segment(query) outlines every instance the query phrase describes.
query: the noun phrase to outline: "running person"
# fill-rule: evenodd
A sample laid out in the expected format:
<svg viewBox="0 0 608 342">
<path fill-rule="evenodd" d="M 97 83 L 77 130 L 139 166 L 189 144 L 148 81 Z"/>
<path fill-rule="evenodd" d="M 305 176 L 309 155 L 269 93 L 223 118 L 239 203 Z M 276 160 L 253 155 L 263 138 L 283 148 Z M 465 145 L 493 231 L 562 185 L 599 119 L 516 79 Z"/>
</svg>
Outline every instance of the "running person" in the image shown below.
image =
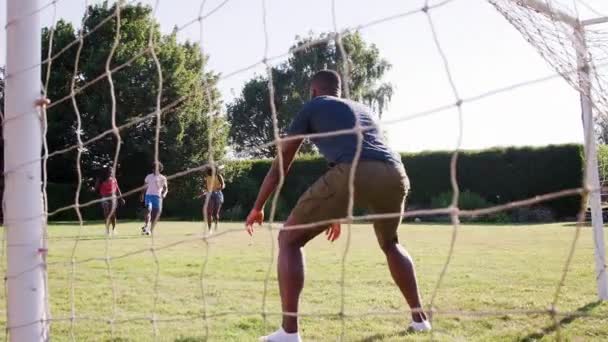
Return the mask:
<svg viewBox="0 0 608 342">
<path fill-rule="evenodd" d="M 98 192 L 102 200 L 101 204 L 102 208 L 106 230 L 106 234 L 110 234 L 109 227 L 111 224 L 113 236 L 116 232 L 116 224 L 117 220 L 116 215 L 118 200 L 124 205 L 125 201 L 122 196 L 117 180 L 112 174 L 112 168 L 108 167 L 104 167 L 101 171 L 100 177 L 97 178 L 95 186 L 95 191 Z"/>
<path fill-rule="evenodd" d="M 340 98 L 341 92 L 340 77 L 335 71 L 321 70 L 313 76 L 310 89 L 312 100 L 307 103 L 296 116 L 287 131 L 287 136 L 316 133 L 324 133 L 353 128 L 357 120 L 366 129 L 362 133 L 362 148 L 354 182 L 356 207 L 364 207 L 377 214 L 390 213 L 398 214 L 403 211 L 405 198 L 409 190 L 409 181 L 399 156 L 391 151 L 382 138 L 382 134 L 376 126 L 376 119 L 368 107 L 356 102 Z M 340 234 L 340 224 L 327 224 L 305 229 L 289 229 L 290 226 L 333 220 L 346 217 L 349 198 L 349 177 L 351 166 L 356 154 L 357 138 L 354 133 L 311 139 L 332 167 L 302 195 L 279 233 L 278 280 L 283 313 L 282 326 L 274 333 L 261 338 L 262 341 L 302 341 L 298 332 L 298 310 L 299 299 L 304 283 L 304 263 L 302 249 L 306 243 L 325 230 L 330 240 L 335 240 Z M 380 247 L 385 254 L 390 272 L 411 310 L 410 330 L 425 331 L 432 329 L 422 308 L 413 262 L 410 256 L 398 241 L 397 230 L 401 220 L 400 215 L 391 218 L 377 219 L 372 223 Z M 254 206 L 246 219 L 246 230 L 252 235 L 254 223 L 262 224 L 264 206 L 270 195 L 276 190 L 280 177 L 279 163 L 277 156 L 262 184 Z M 283 173 L 287 173 L 303 139 L 295 138 L 281 142 Z"/>
<path fill-rule="evenodd" d="M 202 213 L 205 218 L 205 204 L 207 200 L 207 196 L 209 196 L 209 201 L 207 204 L 206 213 L 209 232 L 212 232 L 212 220 L 214 224 L 215 231 L 217 231 L 221 208 L 224 201 L 224 197 L 222 191 L 225 187 L 225 182 L 223 176 L 219 173 L 219 169 L 216 167 L 214 172 L 213 166 L 206 170 L 204 179 L 205 187 L 201 195 L 203 202 Z"/>
<path fill-rule="evenodd" d="M 162 211 L 162 203 L 168 192 L 168 185 L 167 178 L 161 174 L 163 166 L 160 162 L 153 165 L 152 173 L 148 174 L 145 178 L 145 184 L 141 196 L 141 200 L 144 204 L 146 209 L 144 226 L 141 228 L 142 234 L 149 235 L 153 233 Z"/>
</svg>

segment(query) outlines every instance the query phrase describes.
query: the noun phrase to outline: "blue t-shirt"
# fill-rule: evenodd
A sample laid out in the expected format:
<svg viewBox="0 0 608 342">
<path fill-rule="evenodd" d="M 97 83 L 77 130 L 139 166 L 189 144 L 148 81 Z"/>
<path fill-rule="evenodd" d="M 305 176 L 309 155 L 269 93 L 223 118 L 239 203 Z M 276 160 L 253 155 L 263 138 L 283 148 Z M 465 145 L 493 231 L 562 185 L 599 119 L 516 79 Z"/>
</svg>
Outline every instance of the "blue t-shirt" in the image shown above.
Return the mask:
<svg viewBox="0 0 608 342">
<path fill-rule="evenodd" d="M 370 160 L 391 162 L 397 164 L 401 164 L 400 157 L 392 151 L 386 144 L 376 125 L 376 119 L 369 107 L 351 100 L 343 99 L 331 96 L 319 96 L 306 103 L 300 112 L 296 115 L 287 131 L 287 135 L 295 135 L 330 132 L 354 128 L 357 117 L 362 127 L 369 127 L 363 133 L 362 149 L 359 160 Z M 357 145 L 357 133 L 350 133 L 327 137 L 310 139 L 317 147 L 322 155 L 331 163 L 351 163 L 355 156 Z"/>
</svg>

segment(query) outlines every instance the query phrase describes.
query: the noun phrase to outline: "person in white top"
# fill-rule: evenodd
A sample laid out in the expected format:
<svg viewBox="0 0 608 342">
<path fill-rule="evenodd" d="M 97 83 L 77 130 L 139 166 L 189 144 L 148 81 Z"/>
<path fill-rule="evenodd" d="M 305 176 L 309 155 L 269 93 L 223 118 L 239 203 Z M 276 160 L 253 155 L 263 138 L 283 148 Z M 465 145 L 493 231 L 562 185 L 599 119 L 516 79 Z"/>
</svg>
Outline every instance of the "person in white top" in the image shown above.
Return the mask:
<svg viewBox="0 0 608 342">
<path fill-rule="evenodd" d="M 163 175 L 161 173 L 163 169 L 163 165 L 159 162 L 153 165 L 153 172 L 149 174 L 145 177 L 145 184 L 140 199 L 144 204 L 146 209 L 145 218 L 145 224 L 141 229 L 143 235 L 150 235 L 153 231 L 162 211 L 162 202 L 168 192 L 168 185 L 167 178 Z"/>
</svg>

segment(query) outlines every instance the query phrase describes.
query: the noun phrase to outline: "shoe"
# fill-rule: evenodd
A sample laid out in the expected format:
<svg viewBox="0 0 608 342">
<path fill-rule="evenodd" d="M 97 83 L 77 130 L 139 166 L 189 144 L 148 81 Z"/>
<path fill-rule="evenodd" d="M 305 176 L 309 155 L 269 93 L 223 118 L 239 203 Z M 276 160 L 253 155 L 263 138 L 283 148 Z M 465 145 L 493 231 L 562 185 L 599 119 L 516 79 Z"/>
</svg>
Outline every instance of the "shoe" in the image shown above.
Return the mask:
<svg viewBox="0 0 608 342">
<path fill-rule="evenodd" d="M 429 321 L 425 320 L 418 322 L 412 321 L 409 326 L 408 329 L 409 331 L 418 332 L 425 332 L 429 331 L 433 328 L 432 327 Z"/>
<path fill-rule="evenodd" d="M 282 327 L 278 329 L 278 330 L 271 334 L 266 336 L 260 337 L 259 340 L 261 342 L 301 342 L 302 340 L 299 334 L 300 333 L 287 333 L 284 331 Z"/>
</svg>

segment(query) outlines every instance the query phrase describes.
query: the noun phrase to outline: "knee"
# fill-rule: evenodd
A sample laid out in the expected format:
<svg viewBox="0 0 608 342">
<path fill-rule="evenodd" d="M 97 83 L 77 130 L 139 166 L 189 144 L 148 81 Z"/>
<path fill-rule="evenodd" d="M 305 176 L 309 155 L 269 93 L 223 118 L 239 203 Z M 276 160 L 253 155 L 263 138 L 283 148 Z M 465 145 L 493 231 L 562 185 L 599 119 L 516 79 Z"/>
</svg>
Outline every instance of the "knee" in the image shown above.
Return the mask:
<svg viewBox="0 0 608 342">
<path fill-rule="evenodd" d="M 385 254 L 390 252 L 398 248 L 399 243 L 397 238 L 393 238 L 391 239 L 378 239 L 378 242 L 381 249 Z"/>
<path fill-rule="evenodd" d="M 285 231 L 287 230 L 281 230 L 278 235 L 278 242 L 279 248 L 299 248 L 303 246 L 303 242 L 298 239 L 297 234 L 293 234 L 296 232 Z"/>
</svg>

